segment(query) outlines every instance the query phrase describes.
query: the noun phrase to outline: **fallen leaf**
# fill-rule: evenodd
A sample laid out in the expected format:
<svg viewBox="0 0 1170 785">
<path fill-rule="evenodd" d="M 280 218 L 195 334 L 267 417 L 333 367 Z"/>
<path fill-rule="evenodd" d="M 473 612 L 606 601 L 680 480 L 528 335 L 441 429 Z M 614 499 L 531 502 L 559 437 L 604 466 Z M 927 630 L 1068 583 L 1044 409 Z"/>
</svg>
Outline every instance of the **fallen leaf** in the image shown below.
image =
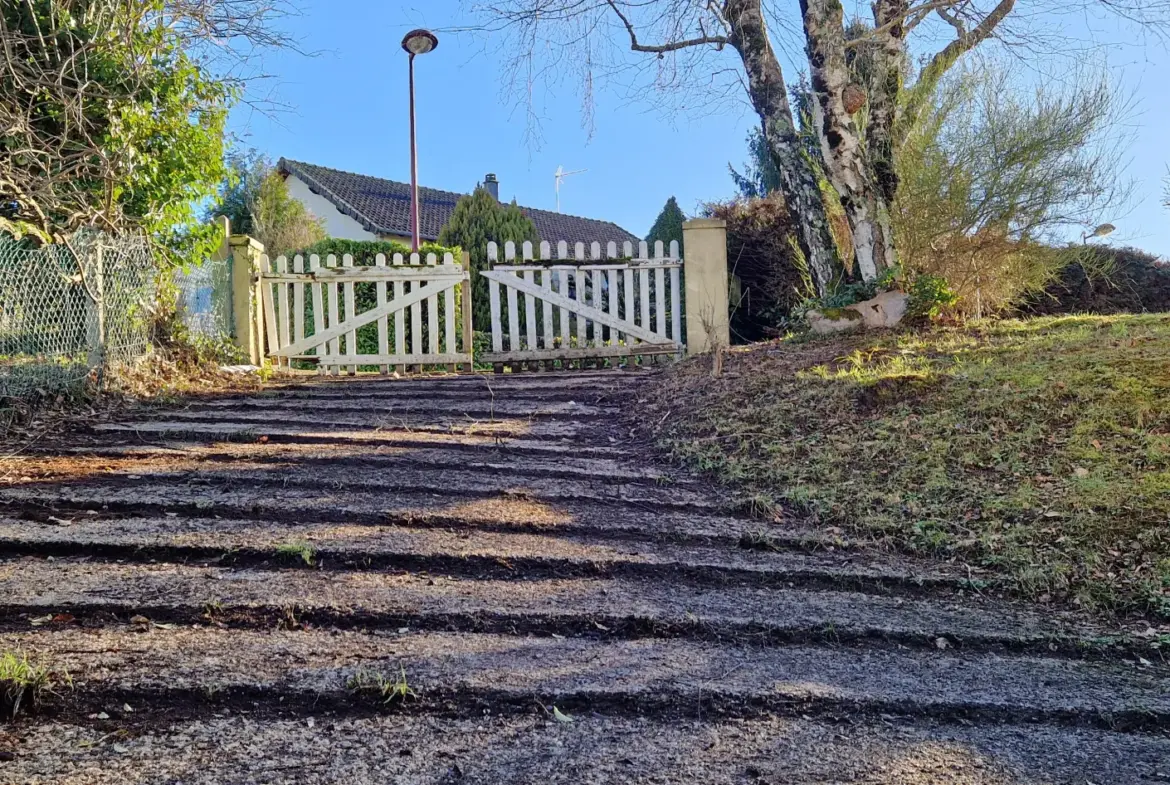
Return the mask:
<svg viewBox="0 0 1170 785">
<path fill-rule="evenodd" d="M 938 649 L 943 650 L 947 649 L 951 645 L 948 639 L 944 637 L 940 637 L 935 640 L 935 644 Z"/>
<path fill-rule="evenodd" d="M 150 625 L 150 620 L 146 617 L 142 615 L 134 615 L 130 620 L 130 624 L 141 625 Z"/>
<path fill-rule="evenodd" d="M 562 712 L 557 707 L 553 706 L 553 713 L 554 717 L 558 722 L 565 723 L 571 723 L 575 721 L 572 717 Z"/>
<path fill-rule="evenodd" d="M 45 616 L 30 618 L 30 624 L 34 626 L 41 626 L 52 621 L 54 616 L 50 614 Z"/>
</svg>

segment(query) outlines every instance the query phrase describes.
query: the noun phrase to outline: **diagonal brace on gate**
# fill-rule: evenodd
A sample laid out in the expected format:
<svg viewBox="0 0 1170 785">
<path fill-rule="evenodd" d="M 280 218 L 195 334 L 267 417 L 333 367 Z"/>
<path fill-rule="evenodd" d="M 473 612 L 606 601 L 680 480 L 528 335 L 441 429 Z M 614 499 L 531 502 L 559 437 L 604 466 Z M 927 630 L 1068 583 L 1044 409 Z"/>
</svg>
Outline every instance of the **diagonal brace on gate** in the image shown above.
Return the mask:
<svg viewBox="0 0 1170 785">
<path fill-rule="evenodd" d="M 553 305 L 569 310 L 594 322 L 617 330 L 629 336 L 650 344 L 670 345 L 675 343 L 670 339 L 652 332 L 631 322 L 625 321 L 611 314 L 588 305 L 579 300 L 574 300 L 561 294 L 529 282 L 509 272 L 491 270 L 480 273 L 486 277 L 513 288 L 520 292 L 532 295 Z"/>
<path fill-rule="evenodd" d="M 441 280 L 433 281 L 400 297 L 395 298 L 382 305 L 351 317 L 325 330 L 283 347 L 271 354 L 278 356 L 294 356 L 316 347 L 381 318 L 392 314 L 456 286 L 463 281 L 464 276 L 447 276 Z"/>
</svg>

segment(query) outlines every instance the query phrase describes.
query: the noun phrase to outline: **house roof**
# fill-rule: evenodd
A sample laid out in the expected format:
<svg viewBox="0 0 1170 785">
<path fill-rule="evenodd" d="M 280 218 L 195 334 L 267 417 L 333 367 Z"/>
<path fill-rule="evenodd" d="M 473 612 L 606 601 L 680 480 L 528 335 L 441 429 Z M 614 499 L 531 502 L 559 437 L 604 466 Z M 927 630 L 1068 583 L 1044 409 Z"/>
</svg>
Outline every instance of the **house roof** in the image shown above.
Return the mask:
<svg viewBox="0 0 1170 785">
<path fill-rule="evenodd" d="M 296 176 L 307 184 L 313 192 L 327 199 L 341 212 L 359 222 L 366 230 L 376 234 L 389 234 L 405 236 L 410 234 L 410 184 L 328 168 L 282 158 L 278 163 L 278 170 L 283 174 Z M 540 240 L 555 244 L 559 242 L 637 242 L 639 238 L 611 222 L 579 217 L 521 206 L 520 210 L 533 221 Z M 428 240 L 437 240 L 441 228 L 446 224 L 462 194 L 420 187 L 420 238 Z"/>
</svg>

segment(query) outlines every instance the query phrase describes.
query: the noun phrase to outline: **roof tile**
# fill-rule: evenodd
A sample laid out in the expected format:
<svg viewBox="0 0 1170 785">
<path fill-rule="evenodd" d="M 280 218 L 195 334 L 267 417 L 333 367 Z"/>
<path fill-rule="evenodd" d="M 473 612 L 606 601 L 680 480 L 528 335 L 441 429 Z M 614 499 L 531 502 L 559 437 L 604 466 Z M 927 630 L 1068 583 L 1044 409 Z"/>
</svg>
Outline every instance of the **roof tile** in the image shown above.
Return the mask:
<svg viewBox="0 0 1170 785">
<path fill-rule="evenodd" d="M 339 211 L 355 219 L 368 231 L 378 234 L 410 235 L 410 184 L 328 168 L 282 158 L 277 165 L 280 172 L 295 175 L 337 207 Z M 573 216 L 521 206 L 521 211 L 533 221 L 540 239 L 554 245 L 559 242 L 637 242 L 639 238 L 611 222 Z M 463 194 L 420 187 L 420 238 L 435 241 Z"/>
</svg>

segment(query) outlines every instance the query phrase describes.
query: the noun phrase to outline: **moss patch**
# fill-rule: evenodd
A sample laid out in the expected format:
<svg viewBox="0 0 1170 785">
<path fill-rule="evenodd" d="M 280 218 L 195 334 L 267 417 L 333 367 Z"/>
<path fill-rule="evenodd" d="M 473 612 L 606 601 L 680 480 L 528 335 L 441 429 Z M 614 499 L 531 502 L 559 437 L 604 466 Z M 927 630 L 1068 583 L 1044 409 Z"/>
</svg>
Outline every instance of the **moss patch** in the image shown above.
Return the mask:
<svg viewBox="0 0 1170 785">
<path fill-rule="evenodd" d="M 914 334 L 866 334 L 822 340 L 783 340 L 730 353 L 723 378 L 711 379 L 706 363 L 683 364 L 663 379 L 657 405 L 670 412 L 659 438 L 678 456 L 757 497 L 769 495 L 814 519 L 904 550 L 961 559 L 1009 578 L 1025 594 L 1121 611 L 1143 611 L 1170 618 L 1170 316 L 1052 317 Z"/>
</svg>

